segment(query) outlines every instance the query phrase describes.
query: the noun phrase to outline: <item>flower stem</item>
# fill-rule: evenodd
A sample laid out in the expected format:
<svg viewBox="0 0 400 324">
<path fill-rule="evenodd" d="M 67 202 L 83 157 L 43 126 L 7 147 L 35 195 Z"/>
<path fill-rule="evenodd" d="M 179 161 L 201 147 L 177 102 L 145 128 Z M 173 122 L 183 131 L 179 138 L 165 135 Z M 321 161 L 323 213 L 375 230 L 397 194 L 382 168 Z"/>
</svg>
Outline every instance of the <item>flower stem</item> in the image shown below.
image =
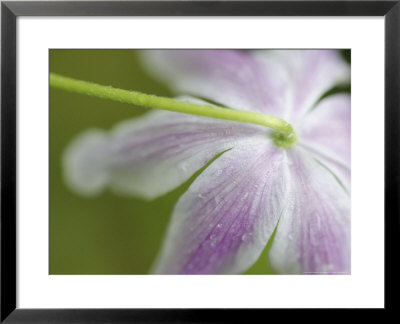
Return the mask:
<svg viewBox="0 0 400 324">
<path fill-rule="evenodd" d="M 265 126 L 274 130 L 281 134 L 279 143 L 283 141 L 290 146 L 296 142 L 297 137 L 291 125 L 282 119 L 270 115 L 254 112 L 243 111 L 219 107 L 213 107 L 206 105 L 202 105 L 180 101 L 169 98 L 146 94 L 135 91 L 130 91 L 97 84 L 62 76 L 54 73 L 50 73 L 50 86 L 61 89 L 77 93 L 113 100 L 145 107 L 171 111 L 202 116 L 214 118 L 254 124 Z"/>
</svg>

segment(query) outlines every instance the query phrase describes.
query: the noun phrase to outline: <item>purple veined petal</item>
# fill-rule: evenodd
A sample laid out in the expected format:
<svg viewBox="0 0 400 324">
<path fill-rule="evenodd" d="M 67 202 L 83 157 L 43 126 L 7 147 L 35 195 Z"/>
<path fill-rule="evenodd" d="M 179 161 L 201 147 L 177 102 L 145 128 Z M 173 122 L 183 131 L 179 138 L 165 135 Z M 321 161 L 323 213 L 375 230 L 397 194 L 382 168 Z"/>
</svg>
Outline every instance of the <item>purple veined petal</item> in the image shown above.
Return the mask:
<svg viewBox="0 0 400 324">
<path fill-rule="evenodd" d="M 350 192 L 351 144 L 351 101 L 349 95 L 341 94 L 331 96 L 324 99 L 311 111 L 306 114 L 298 130 L 301 144 L 304 147 L 318 159 L 322 163 L 335 173 L 348 190 Z"/>
<path fill-rule="evenodd" d="M 320 50 L 288 50 L 258 51 L 257 55 L 261 57 L 264 56 L 264 60 L 271 66 L 275 61 L 277 65 L 283 65 L 286 69 L 287 77 L 291 82 L 285 103 L 286 111 L 282 117 L 296 126 L 298 121 L 317 101 L 324 92 L 339 83 L 350 82 L 350 69 L 347 63 L 341 57 L 339 51 L 322 49 Z"/>
<path fill-rule="evenodd" d="M 231 274 L 243 272 L 255 262 L 264 248 L 276 225 L 286 199 L 286 188 L 287 164 L 282 162 L 285 158 L 285 150 L 275 146 L 268 140 L 251 140 L 226 152 L 209 166 L 193 183 L 181 197 L 175 207 L 162 249 L 154 269 L 154 273 L 165 274 Z"/>
<path fill-rule="evenodd" d="M 288 274 L 350 274 L 350 200 L 349 196 L 336 180 L 333 175 L 311 157 L 304 150 L 296 149 L 288 153 L 290 180 L 288 184 L 290 192 L 288 197 L 286 209 L 280 218 L 269 257 L 272 267 L 281 273 Z"/>
<path fill-rule="evenodd" d="M 186 93 L 215 101 L 234 109 L 263 112 L 279 116 L 283 106 L 282 101 L 288 86 L 288 80 L 281 78 L 287 75 L 280 73 L 281 67 L 276 63 L 268 65 L 262 62 L 249 51 L 231 50 L 150 50 L 143 53 L 143 61 L 153 75 L 170 86 L 174 90 L 180 93 Z"/>
<path fill-rule="evenodd" d="M 216 155 L 235 146 L 239 142 L 248 138 L 266 137 L 268 133 L 267 129 L 261 126 L 219 120 L 196 116 L 164 111 L 153 111 L 143 116 L 120 124 L 109 132 L 98 130 L 91 130 L 77 138 L 69 147 L 64 156 L 64 171 L 66 180 L 70 187 L 79 193 L 87 195 L 96 195 L 108 187 L 119 193 L 141 197 L 147 199 L 152 199 L 173 189 L 187 180 L 195 172 L 206 164 Z M 186 98 L 185 100 L 194 101 Z"/>
</svg>

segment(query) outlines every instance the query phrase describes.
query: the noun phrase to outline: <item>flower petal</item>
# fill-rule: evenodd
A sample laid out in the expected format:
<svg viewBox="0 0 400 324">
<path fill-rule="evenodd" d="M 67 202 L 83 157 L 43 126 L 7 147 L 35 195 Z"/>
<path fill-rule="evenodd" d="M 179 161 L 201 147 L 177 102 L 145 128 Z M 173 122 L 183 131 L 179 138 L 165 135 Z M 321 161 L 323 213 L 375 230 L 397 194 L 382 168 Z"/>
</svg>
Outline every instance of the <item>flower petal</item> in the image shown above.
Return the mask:
<svg viewBox="0 0 400 324">
<path fill-rule="evenodd" d="M 337 84 L 345 82 L 350 82 L 350 70 L 348 65 L 341 57 L 337 50 L 280 50 L 276 51 L 267 51 L 257 52 L 257 55 L 264 56 L 270 67 L 274 62 L 278 65 L 283 65 L 287 73 L 287 79 L 291 80 L 291 84 L 289 88 L 289 99 L 285 100 L 288 112 L 284 113 L 283 118 L 294 124 L 300 118 L 310 109 L 325 92 Z"/>
<path fill-rule="evenodd" d="M 274 146 L 266 139 L 258 141 L 249 141 L 226 152 L 209 166 L 194 182 L 187 191 L 180 199 L 175 207 L 172 218 L 160 256 L 155 268 L 155 273 L 170 274 L 226 274 L 243 272 L 255 262 L 264 248 L 275 227 L 285 200 L 285 173 L 282 168 L 283 150 Z"/>
<path fill-rule="evenodd" d="M 282 213 L 270 253 L 271 265 L 281 273 L 290 274 L 302 273 L 307 274 L 350 274 L 350 201 L 349 196 L 330 173 L 305 152 L 298 150 L 294 150 L 288 153 L 290 174 L 290 192 L 286 210 Z"/>
<path fill-rule="evenodd" d="M 299 137 L 302 144 L 308 150 L 321 162 L 336 174 L 349 191 L 350 187 L 351 148 L 351 105 L 350 96 L 342 94 L 328 97 L 320 102 L 313 110 L 306 115 L 299 129 Z"/>
<path fill-rule="evenodd" d="M 83 195 L 91 196 L 99 194 L 109 181 L 109 173 L 105 171 L 108 166 L 108 151 L 106 144 L 110 141 L 108 141 L 106 133 L 101 130 L 93 129 L 83 133 L 74 140 L 69 146 L 64 154 L 63 160 L 64 164 L 64 177 L 69 186 L 79 193 Z"/>
<path fill-rule="evenodd" d="M 154 76 L 169 84 L 172 89 L 181 93 L 186 93 L 212 100 L 225 105 L 230 108 L 248 111 L 250 110 L 268 113 L 278 116 L 282 109 L 282 100 L 288 85 L 288 79 L 282 79 L 281 66 L 274 63 L 270 64 L 262 62 L 249 51 L 229 50 L 152 50 L 143 52 L 143 60 Z"/>
<path fill-rule="evenodd" d="M 218 154 L 235 146 L 236 142 L 252 137 L 266 136 L 268 130 L 260 126 L 220 120 L 163 111 L 154 111 L 141 117 L 120 124 L 109 133 L 97 130 L 93 130 L 81 136 L 70 146 L 65 155 L 64 161 L 66 180 L 72 188 L 81 193 L 88 195 L 98 194 L 108 186 L 120 193 L 134 195 L 148 199 L 152 199 L 171 190 L 185 181 Z"/>
</svg>

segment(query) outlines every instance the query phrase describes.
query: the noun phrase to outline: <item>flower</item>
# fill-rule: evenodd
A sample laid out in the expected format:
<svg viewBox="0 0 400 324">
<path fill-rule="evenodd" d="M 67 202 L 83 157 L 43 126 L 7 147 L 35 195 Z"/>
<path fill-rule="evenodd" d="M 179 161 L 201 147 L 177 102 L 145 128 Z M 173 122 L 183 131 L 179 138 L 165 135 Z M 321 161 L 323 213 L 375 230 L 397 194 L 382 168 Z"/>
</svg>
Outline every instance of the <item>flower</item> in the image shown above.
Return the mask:
<svg viewBox="0 0 400 324">
<path fill-rule="evenodd" d="M 336 50 L 237 51 L 229 50 L 152 50 L 145 53 L 144 60 L 152 73 L 176 91 L 198 97 L 184 97 L 179 99 L 211 105 L 212 101 L 233 109 L 270 114 L 288 121 L 298 133 L 298 142 L 290 148 L 282 147 L 270 129 L 262 126 L 163 111 L 153 111 L 139 118 L 123 122 L 108 133 L 101 130 L 90 130 L 74 141 L 66 152 L 64 161 L 67 181 L 75 191 L 88 195 L 96 195 L 109 186 L 116 192 L 152 199 L 173 189 L 188 179 L 198 170 L 218 156 L 196 179 L 176 203 L 164 243 L 155 267 L 155 273 L 172 274 L 226 274 L 243 272 L 255 262 L 275 231 L 269 256 L 272 267 L 278 272 L 288 274 L 335 273 L 350 274 L 350 96 L 346 94 L 335 94 L 319 100 L 324 93 L 337 83 L 349 81 L 349 69 Z"/>
</svg>

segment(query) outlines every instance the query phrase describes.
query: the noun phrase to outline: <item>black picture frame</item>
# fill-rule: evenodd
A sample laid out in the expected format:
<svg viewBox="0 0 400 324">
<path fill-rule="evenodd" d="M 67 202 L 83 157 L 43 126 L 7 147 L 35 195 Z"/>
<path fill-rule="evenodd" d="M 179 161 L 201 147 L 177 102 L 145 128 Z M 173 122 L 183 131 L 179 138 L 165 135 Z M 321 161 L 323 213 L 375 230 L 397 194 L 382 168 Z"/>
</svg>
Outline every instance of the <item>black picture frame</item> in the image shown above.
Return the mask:
<svg viewBox="0 0 400 324">
<path fill-rule="evenodd" d="M 397 307 L 394 293 L 399 283 L 397 268 L 393 264 L 398 257 L 400 224 L 399 217 L 399 164 L 400 147 L 399 143 L 400 113 L 400 0 L 394 1 L 159 1 L 134 1 L 70 2 L 66 1 L 40 2 L 22 2 L 2 1 L 1 6 L 1 316 L 0 321 L 6 323 L 88 323 L 173 322 L 180 323 L 191 322 L 238 322 L 243 315 L 254 319 L 271 316 L 265 312 L 272 312 L 277 310 L 237 310 L 217 309 L 211 310 L 177 309 L 26 309 L 16 308 L 17 293 L 16 280 L 16 213 L 17 209 L 16 192 L 17 188 L 16 175 L 16 114 L 16 44 L 17 40 L 16 19 L 20 16 L 384 16 L 385 22 L 385 306 L 384 310 L 377 310 L 381 317 L 383 311 L 393 310 Z"/>
</svg>

